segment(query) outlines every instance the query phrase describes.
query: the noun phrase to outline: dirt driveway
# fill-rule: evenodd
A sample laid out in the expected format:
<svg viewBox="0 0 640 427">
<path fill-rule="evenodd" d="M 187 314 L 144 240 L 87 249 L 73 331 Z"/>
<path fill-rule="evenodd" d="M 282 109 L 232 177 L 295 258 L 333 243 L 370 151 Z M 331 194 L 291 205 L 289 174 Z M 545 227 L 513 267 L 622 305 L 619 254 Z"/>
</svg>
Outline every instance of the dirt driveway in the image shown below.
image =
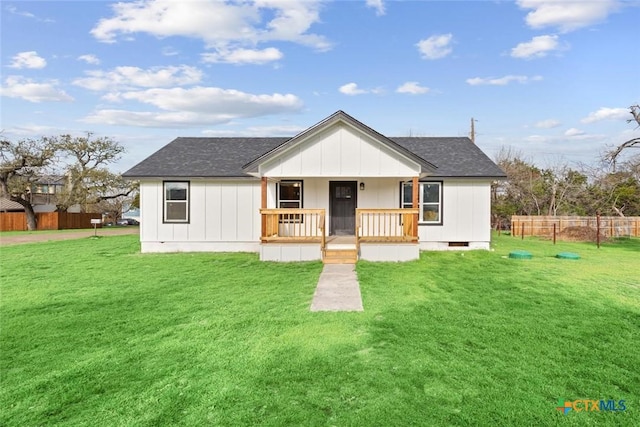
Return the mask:
<svg viewBox="0 0 640 427">
<path fill-rule="evenodd" d="M 64 240 L 86 238 L 94 235 L 94 230 L 68 230 L 70 231 L 53 232 L 26 232 L 23 234 L 19 234 L 7 236 L 0 236 L 0 246 L 38 242 L 57 240 Z M 97 228 L 97 236 L 121 235 L 132 234 L 139 234 L 139 227 L 134 226 L 128 227 L 106 228 Z"/>
</svg>

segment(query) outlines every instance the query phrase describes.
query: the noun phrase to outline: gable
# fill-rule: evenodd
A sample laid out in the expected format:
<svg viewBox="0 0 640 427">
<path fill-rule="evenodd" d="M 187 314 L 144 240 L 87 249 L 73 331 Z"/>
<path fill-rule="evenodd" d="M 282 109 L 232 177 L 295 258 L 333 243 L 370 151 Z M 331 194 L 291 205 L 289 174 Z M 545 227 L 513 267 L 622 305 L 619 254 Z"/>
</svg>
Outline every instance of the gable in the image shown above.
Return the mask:
<svg viewBox="0 0 640 427">
<path fill-rule="evenodd" d="M 416 176 L 422 173 L 422 165 L 386 145 L 368 134 L 364 133 L 344 122 L 336 122 L 303 139 L 277 155 L 267 159 L 258 165 L 258 172 L 259 176 L 276 177 L 298 176 L 303 177 L 329 177 L 333 176 L 366 177 L 376 176 L 399 177 L 405 177 Z"/>
<path fill-rule="evenodd" d="M 395 176 L 401 177 L 423 175 L 435 170 L 436 166 L 357 120 L 342 111 L 337 112 L 282 144 L 273 150 L 245 165 L 244 171 L 252 175 L 277 177 L 288 176 Z"/>
</svg>

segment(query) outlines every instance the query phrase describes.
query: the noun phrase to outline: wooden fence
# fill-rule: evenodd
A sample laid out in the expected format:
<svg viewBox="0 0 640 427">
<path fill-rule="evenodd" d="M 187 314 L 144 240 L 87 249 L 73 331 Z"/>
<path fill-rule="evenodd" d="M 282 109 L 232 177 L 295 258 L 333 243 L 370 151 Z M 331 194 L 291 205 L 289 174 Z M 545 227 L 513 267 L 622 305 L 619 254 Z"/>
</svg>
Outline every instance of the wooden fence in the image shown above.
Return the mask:
<svg viewBox="0 0 640 427">
<path fill-rule="evenodd" d="M 605 237 L 640 237 L 640 217 L 612 217 L 608 216 L 594 217 L 564 216 L 512 216 L 511 221 L 511 232 L 513 236 L 552 236 L 554 232 L 554 225 L 557 233 L 561 233 L 569 227 L 586 227 L 595 231 L 599 229 L 601 235 Z"/>
<path fill-rule="evenodd" d="M 37 223 L 37 230 L 51 230 L 74 229 L 92 228 L 91 219 L 101 219 L 101 214 L 97 213 L 78 213 L 56 212 L 48 213 L 36 213 Z M 27 230 L 26 214 L 23 212 L 10 212 L 8 213 L 0 213 L 0 231 L 23 231 Z"/>
</svg>

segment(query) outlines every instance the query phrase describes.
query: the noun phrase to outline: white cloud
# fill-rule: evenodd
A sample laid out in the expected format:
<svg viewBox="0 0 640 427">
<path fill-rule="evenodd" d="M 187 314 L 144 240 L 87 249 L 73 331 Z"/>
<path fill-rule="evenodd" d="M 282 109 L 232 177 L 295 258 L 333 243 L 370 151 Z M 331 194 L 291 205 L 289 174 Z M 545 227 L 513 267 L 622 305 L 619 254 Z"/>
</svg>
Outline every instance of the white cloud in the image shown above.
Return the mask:
<svg viewBox="0 0 640 427">
<path fill-rule="evenodd" d="M 181 66 L 153 67 L 145 70 L 138 67 L 125 66 L 117 67 L 110 71 L 93 70 L 85 72 L 89 77 L 75 79 L 72 84 L 95 91 L 121 90 L 139 87 L 146 88 L 169 87 L 179 85 L 187 85 L 199 83 L 202 77 L 202 71 L 194 67 L 183 65 Z"/>
<path fill-rule="evenodd" d="M 550 146 L 568 142 L 583 141 L 596 141 L 601 142 L 605 137 L 605 135 L 597 134 L 588 134 L 575 128 L 571 128 L 562 134 L 558 135 L 530 135 L 523 138 L 524 141 L 539 144 L 550 144 Z"/>
<path fill-rule="evenodd" d="M 396 89 L 396 93 L 403 93 L 415 95 L 428 93 L 430 90 L 429 88 L 421 86 L 418 82 L 406 82 Z"/>
<path fill-rule="evenodd" d="M 538 122 L 534 125 L 536 128 L 549 129 L 561 126 L 561 122 L 557 120 L 553 119 L 549 119 L 541 121 Z"/>
<path fill-rule="evenodd" d="M 62 90 L 57 88 L 58 84 L 57 80 L 51 80 L 39 83 L 29 79 L 19 76 L 10 76 L 6 78 L 5 83 L 0 89 L 0 95 L 12 98 L 20 98 L 34 103 L 38 103 L 46 101 L 62 101 L 66 102 L 73 101 L 73 98 L 67 94 Z"/>
<path fill-rule="evenodd" d="M 100 61 L 97 56 L 96 56 L 92 54 L 86 54 L 78 57 L 77 59 L 85 62 L 88 64 L 96 65 L 100 64 Z"/>
<path fill-rule="evenodd" d="M 162 54 L 165 56 L 175 56 L 179 54 L 180 52 L 176 49 L 170 46 L 167 46 L 162 49 Z"/>
<path fill-rule="evenodd" d="M 611 108 L 603 107 L 598 110 L 594 112 L 592 112 L 586 117 L 581 120 L 582 123 L 592 123 L 604 120 L 625 120 L 631 117 L 630 116 L 629 109 L 623 108 Z"/>
<path fill-rule="evenodd" d="M 120 94 L 120 99 L 136 101 L 157 107 L 160 111 L 138 111 L 109 109 L 99 110 L 83 120 L 90 123 L 99 123 L 115 125 L 171 127 L 179 127 L 197 125 L 207 125 L 225 123 L 237 119 L 300 111 L 303 105 L 299 98 L 291 94 L 263 94 L 259 95 L 212 87 L 196 87 L 188 89 L 178 88 L 165 89 L 157 88 L 140 91 L 127 92 Z"/>
<path fill-rule="evenodd" d="M 568 137 L 572 137 L 581 136 L 585 134 L 585 132 L 576 128 L 571 128 L 566 131 L 565 131 L 564 135 Z"/>
<path fill-rule="evenodd" d="M 451 44 L 453 39 L 453 35 L 449 33 L 450 34 L 435 35 L 419 41 L 416 45 L 417 45 L 423 59 L 437 59 L 442 58 L 448 55 L 452 52 Z"/>
<path fill-rule="evenodd" d="M 10 5 L 5 8 L 9 13 L 13 14 L 30 18 L 36 18 L 36 17 L 33 13 L 18 10 L 15 6 Z"/>
<path fill-rule="evenodd" d="M 60 127 L 56 126 L 51 126 L 31 124 L 23 124 L 25 125 L 16 126 L 8 128 L 4 130 L 3 135 L 15 136 L 20 138 L 29 137 L 38 137 L 44 135 L 49 135 L 60 134 Z"/>
<path fill-rule="evenodd" d="M 201 55 L 204 62 L 211 63 L 251 64 L 263 64 L 274 61 L 280 60 L 283 56 L 282 52 L 275 48 L 272 47 L 261 50 L 255 49 L 250 49 L 222 50 L 215 53 L 205 53 Z"/>
<path fill-rule="evenodd" d="M 307 129 L 305 127 L 293 125 L 281 126 L 252 126 L 238 130 L 206 130 L 202 132 L 202 134 L 221 137 L 226 136 L 237 137 L 241 136 L 250 137 L 268 137 L 270 136 L 275 137 L 279 136 L 286 137 L 291 137 Z"/>
<path fill-rule="evenodd" d="M 351 96 L 365 94 L 380 94 L 384 92 L 382 88 L 364 89 L 359 88 L 356 83 L 351 82 L 341 86 L 338 91 L 344 94 Z"/>
<path fill-rule="evenodd" d="M 15 68 L 20 69 L 24 68 L 35 69 L 40 69 L 46 67 L 46 60 L 38 55 L 36 51 L 28 51 L 24 52 L 17 53 L 12 59 L 12 63 L 8 66 L 11 68 Z"/>
<path fill-rule="evenodd" d="M 247 116 L 256 116 L 263 115 L 263 111 L 267 111 L 273 108 L 284 109 L 288 111 L 295 111 L 301 106 L 301 102 L 296 96 L 289 94 L 256 95 L 230 89 L 224 89 L 213 87 L 195 87 L 190 89 L 179 88 L 161 89 L 157 88 L 142 91 L 127 92 L 121 95 L 123 99 L 134 100 L 144 103 L 150 104 L 165 110 L 206 112 L 215 107 L 229 114 Z"/>
<path fill-rule="evenodd" d="M 53 19 L 47 18 L 40 18 L 33 14 L 34 13 L 19 10 L 14 6 L 10 5 L 5 8 L 8 12 L 12 14 L 29 18 L 34 19 L 37 21 L 42 22 L 50 23 L 55 22 Z"/>
<path fill-rule="evenodd" d="M 558 35 L 545 35 L 533 37 L 531 41 L 519 44 L 511 50 L 511 57 L 518 58 L 528 59 L 544 57 L 550 52 L 561 49 L 558 42 Z"/>
<path fill-rule="evenodd" d="M 379 16 L 385 15 L 385 6 L 383 0 L 366 0 L 366 4 L 367 6 L 375 9 L 376 11 L 376 15 Z"/>
<path fill-rule="evenodd" d="M 533 76 L 533 77 L 518 75 L 508 75 L 503 77 L 497 78 L 482 78 L 478 77 L 467 79 L 466 81 L 468 84 L 473 86 L 478 85 L 506 85 L 515 82 L 522 84 L 524 84 L 535 81 L 539 81 L 543 79 L 541 76 Z"/>
<path fill-rule="evenodd" d="M 568 32 L 600 22 L 607 18 L 608 15 L 618 9 L 620 5 L 617 0 L 592 0 L 588 1 L 544 0 L 518 0 L 518 5 L 523 9 L 528 9 L 532 10 L 526 15 L 526 22 L 528 26 L 535 29 L 547 27 L 554 27 L 563 32 Z"/>
<path fill-rule="evenodd" d="M 181 1 L 169 0 L 141 0 L 134 2 L 121 2 L 113 4 L 114 17 L 101 19 L 91 31 L 92 35 L 102 42 L 115 42 L 118 36 L 139 33 L 147 33 L 160 38 L 174 36 L 190 37 L 203 40 L 209 47 L 219 48 L 239 44 L 249 45 L 269 41 L 286 41 L 314 47 L 319 50 L 328 50 L 331 44 L 322 36 L 308 32 L 312 25 L 320 21 L 319 14 L 322 2 L 317 0 L 298 1 L 256 0 L 252 2 L 237 2 L 229 3 L 216 0 Z"/>
<path fill-rule="evenodd" d="M 353 83 L 348 83 L 344 85 L 339 88 L 339 91 L 344 94 L 353 96 L 354 95 L 364 94 L 368 92 L 367 91 L 362 89 L 359 89 L 357 84 L 352 82 Z"/>
</svg>

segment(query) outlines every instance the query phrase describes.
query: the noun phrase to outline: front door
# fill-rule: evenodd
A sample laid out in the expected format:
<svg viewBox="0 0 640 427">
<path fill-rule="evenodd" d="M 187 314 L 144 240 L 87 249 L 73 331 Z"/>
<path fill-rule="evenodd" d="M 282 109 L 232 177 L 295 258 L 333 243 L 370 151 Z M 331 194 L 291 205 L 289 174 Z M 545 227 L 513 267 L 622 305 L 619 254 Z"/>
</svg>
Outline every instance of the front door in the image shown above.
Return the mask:
<svg viewBox="0 0 640 427">
<path fill-rule="evenodd" d="M 329 202 L 330 226 L 330 235 L 355 235 L 355 212 L 357 204 L 357 181 L 329 181 L 330 198 Z"/>
</svg>

